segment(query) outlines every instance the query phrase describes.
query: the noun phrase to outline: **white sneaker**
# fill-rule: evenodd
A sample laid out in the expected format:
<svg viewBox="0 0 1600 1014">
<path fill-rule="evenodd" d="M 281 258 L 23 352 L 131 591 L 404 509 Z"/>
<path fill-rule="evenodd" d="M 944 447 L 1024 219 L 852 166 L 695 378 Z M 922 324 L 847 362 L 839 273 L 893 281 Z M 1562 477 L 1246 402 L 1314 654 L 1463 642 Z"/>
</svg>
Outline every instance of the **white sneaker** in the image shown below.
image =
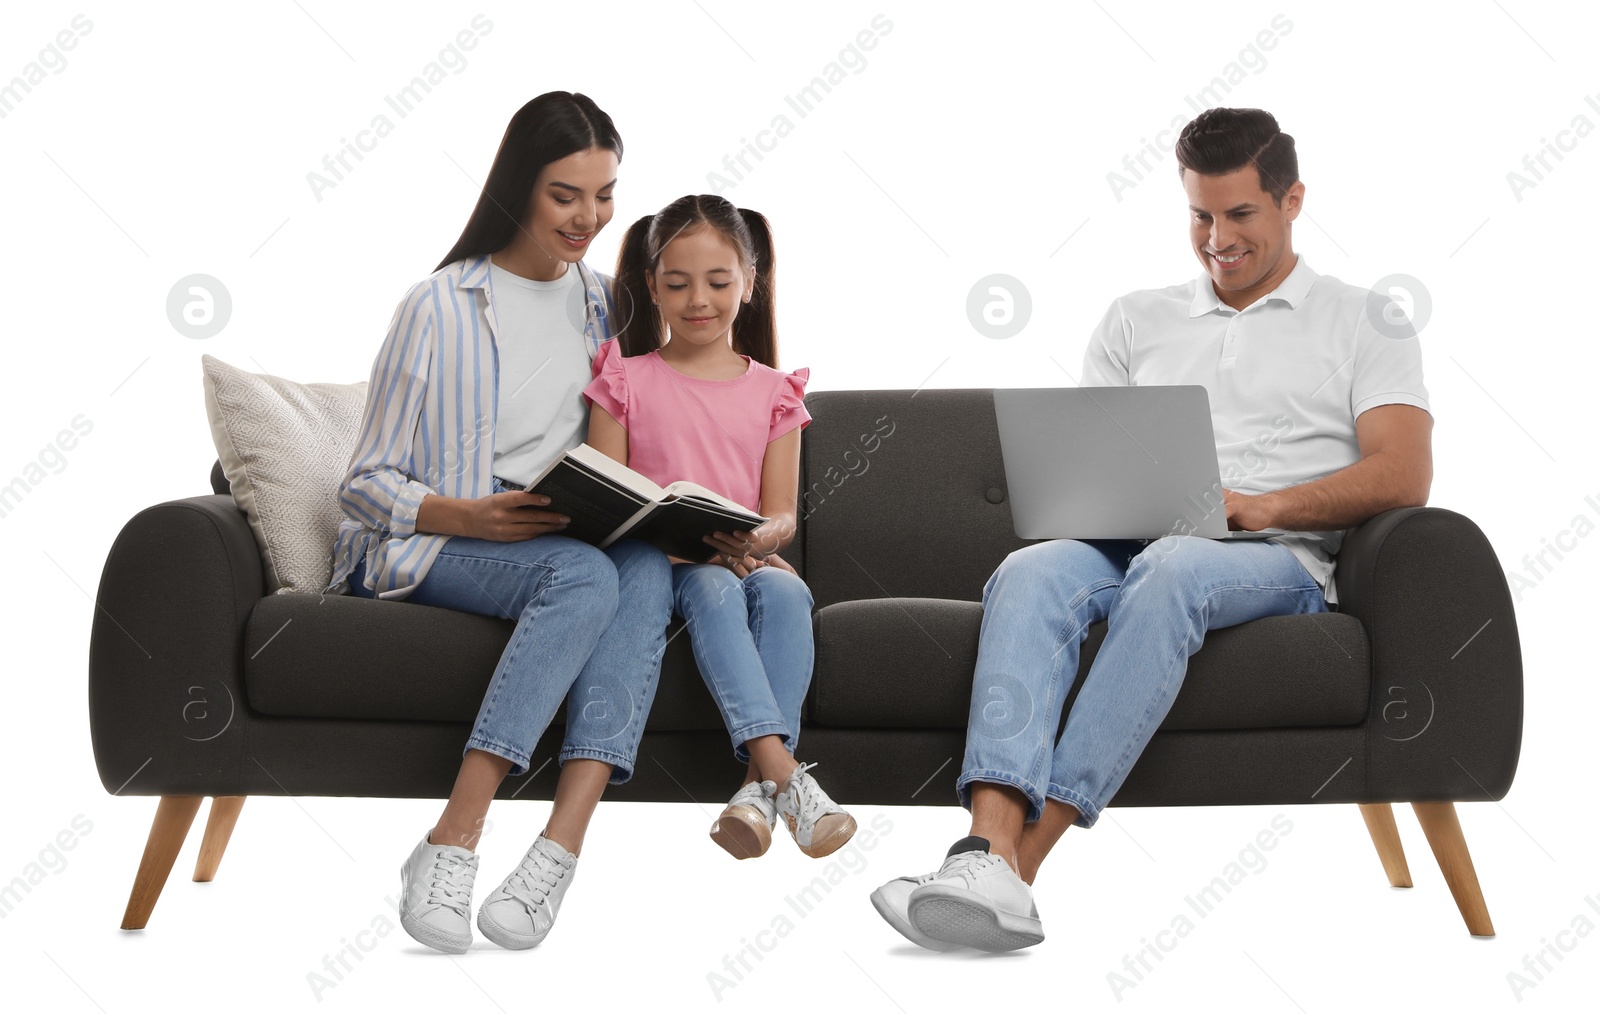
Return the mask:
<svg viewBox="0 0 1600 1014">
<path fill-rule="evenodd" d="M 974 835 L 955 843 L 936 877 L 911 891 L 907 905 L 909 921 L 918 932 L 934 939 L 987 951 L 1009 951 L 1038 944 L 1045 938 L 1030 888 L 1002 858 L 988 851 L 990 842 Z"/>
<path fill-rule="evenodd" d="M 578 857 L 541 834 L 534 842 L 520 863 L 482 904 L 477 917 L 478 928 L 493 942 L 506 949 L 528 949 L 541 942 L 553 926 L 563 897 L 571 882 Z"/>
<path fill-rule="evenodd" d="M 901 877 L 884 884 L 872 893 L 871 900 L 875 909 L 892 927 L 907 939 L 922 947 L 937 951 L 946 951 L 956 949 L 961 945 L 932 938 L 918 931 L 910 922 L 907 911 L 909 897 L 916 888 L 937 878 L 937 872 L 915 876 Z"/>
<path fill-rule="evenodd" d="M 777 787 L 772 780 L 747 783 L 736 793 L 711 827 L 710 838 L 737 859 L 760 857 L 769 849 L 778 811 L 774 796 Z"/>
<path fill-rule="evenodd" d="M 816 764 L 800 764 L 790 775 L 786 789 L 776 797 L 777 807 L 801 851 L 812 858 L 825 857 L 844 845 L 854 834 L 856 827 L 854 819 L 828 796 L 807 771 Z"/>
<path fill-rule="evenodd" d="M 402 887 L 399 911 L 401 925 L 412 938 L 434 949 L 453 954 L 464 953 L 472 943 L 470 919 L 471 896 L 479 858 L 475 852 L 455 846 L 430 844 L 426 833 L 401 868 Z"/>
</svg>

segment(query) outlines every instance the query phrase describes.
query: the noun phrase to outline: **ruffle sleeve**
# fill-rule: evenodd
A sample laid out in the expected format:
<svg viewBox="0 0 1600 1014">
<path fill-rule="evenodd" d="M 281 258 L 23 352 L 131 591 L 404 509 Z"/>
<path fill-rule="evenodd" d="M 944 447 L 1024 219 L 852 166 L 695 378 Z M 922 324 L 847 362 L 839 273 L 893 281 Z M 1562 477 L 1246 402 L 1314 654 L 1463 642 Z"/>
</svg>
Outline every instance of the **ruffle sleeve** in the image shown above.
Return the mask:
<svg viewBox="0 0 1600 1014">
<path fill-rule="evenodd" d="M 769 443 L 798 427 L 803 428 L 811 423 L 811 417 L 804 405 L 805 388 L 809 378 L 809 368 L 801 368 L 783 375 L 772 413 L 768 438 Z"/>
<path fill-rule="evenodd" d="M 602 342 L 592 364 L 594 378 L 582 393 L 593 404 L 603 409 L 627 429 L 628 393 L 627 378 L 622 355 L 615 339 Z"/>
</svg>

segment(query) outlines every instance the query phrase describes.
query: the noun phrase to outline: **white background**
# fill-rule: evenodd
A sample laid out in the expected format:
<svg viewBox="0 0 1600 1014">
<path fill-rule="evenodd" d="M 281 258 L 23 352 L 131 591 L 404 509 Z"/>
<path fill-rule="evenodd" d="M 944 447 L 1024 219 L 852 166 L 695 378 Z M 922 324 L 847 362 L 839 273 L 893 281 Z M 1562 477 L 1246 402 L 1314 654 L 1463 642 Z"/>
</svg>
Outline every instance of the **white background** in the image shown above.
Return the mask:
<svg viewBox="0 0 1600 1014">
<path fill-rule="evenodd" d="M 613 116 L 625 140 L 616 224 L 598 238 L 592 264 L 609 266 L 624 224 L 690 191 L 781 113 L 794 124 L 727 196 L 770 215 L 779 249 L 784 366 L 811 366 L 814 389 L 1066 384 L 1051 356 L 1076 373 L 1087 333 L 1114 295 L 1196 275 L 1171 153 L 1118 201 L 1106 179 L 1280 16 L 1290 27 L 1223 102 L 1269 108 L 1296 139 L 1308 195 L 1294 244 L 1318 271 L 1366 286 L 1396 271 L 1422 280 L 1433 305 L 1421 339 L 1436 422 L 1434 504 L 1463 511 L 1485 529 L 1509 574 L 1583 515 L 1600 522 L 1590 415 L 1594 382 L 1592 235 L 1600 137 L 1563 135 L 1571 151 L 1518 200 L 1506 175 L 1581 114 L 1594 126 L 1596 12 L 1569 4 L 1040 4 L 807 4 L 791 13 L 754 3 L 351 5 L 305 0 L 254 5 L 7 5 L 0 41 L 0 81 L 22 71 L 80 11 L 93 26 L 53 72 L 0 119 L 6 330 L 0 483 L 20 475 L 80 413 L 93 429 L 1 522 L 6 657 L 0 883 L 46 857 L 56 868 L 0 921 L 7 1007 L 35 1010 L 524 1009 L 580 999 L 599 1008 L 951 1010 L 1039 999 L 1051 1009 L 1416 1009 L 1576 1010 L 1600 984 L 1600 934 L 1559 938 L 1575 949 L 1518 1000 L 1506 976 L 1582 915 L 1600 927 L 1600 865 L 1594 860 L 1594 588 L 1600 539 L 1582 538 L 1517 603 L 1527 680 L 1524 747 L 1516 784 L 1503 802 L 1458 807 L 1499 936 L 1469 939 L 1410 812 L 1398 812 L 1416 889 L 1390 891 L 1354 806 L 1114 810 L 1096 831 L 1069 833 L 1037 883 L 1046 942 L 1006 958 L 932 956 L 907 945 L 872 913 L 866 895 L 883 879 L 930 869 L 966 824 L 954 806 L 854 810 L 880 832 L 822 904 L 801 918 L 785 902 L 825 868 L 781 839 L 761 862 L 733 864 L 704 836 L 713 810 L 686 805 L 602 804 L 559 926 L 536 951 L 434 955 L 395 929 L 318 994 L 307 975 L 369 927 L 392 925 L 398 865 L 438 812 L 435 801 L 251 799 L 215 884 L 189 883 L 199 822 L 145 933 L 117 930 L 155 800 L 108 795 L 92 766 L 84 688 L 93 589 L 114 534 L 142 506 L 205 492 L 213 454 L 201 397 L 200 353 L 305 382 L 364 380 L 396 302 L 455 242 L 512 111 L 546 89 L 585 91 Z M 1293 825 L 1257 871 L 1133 988 L 1117 994 L 1107 978 L 1281 812 Z M 234 315 L 217 337 L 195 342 L 168 325 L 164 299 L 177 278 L 213 274 L 231 291 Z M 1034 313 L 1021 335 L 997 342 L 973 330 L 964 305 L 975 280 L 1009 273 L 1030 290 Z M 403 120 L 384 104 L 481 12 L 493 25 L 464 63 Z M 496 803 L 480 879 L 496 884 L 542 825 L 547 802 Z M 864 60 L 803 120 L 785 104 L 880 15 L 888 28 Z M 385 111 L 395 130 L 318 201 L 306 174 Z M 756 941 L 772 949 L 719 995 L 707 974 Z M 81 814 L 80 827 L 63 867 L 45 848 Z M 795 923 L 787 937 L 757 937 L 783 913 Z"/>
</svg>

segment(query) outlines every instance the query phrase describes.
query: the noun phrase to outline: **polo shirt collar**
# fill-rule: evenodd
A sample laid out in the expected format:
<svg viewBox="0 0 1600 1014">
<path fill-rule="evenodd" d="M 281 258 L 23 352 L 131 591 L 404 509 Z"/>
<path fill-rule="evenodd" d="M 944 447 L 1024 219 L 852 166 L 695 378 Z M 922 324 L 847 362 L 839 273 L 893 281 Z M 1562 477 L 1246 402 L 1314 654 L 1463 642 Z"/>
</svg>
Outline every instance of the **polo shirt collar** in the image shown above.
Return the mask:
<svg viewBox="0 0 1600 1014">
<path fill-rule="evenodd" d="M 1300 254 L 1294 267 L 1277 288 L 1264 297 L 1265 301 L 1276 299 L 1287 303 L 1291 309 L 1297 308 L 1309 292 L 1318 276 L 1310 267 L 1304 255 Z M 1207 274 L 1203 273 L 1195 280 L 1189 316 L 1194 318 L 1210 313 L 1226 306 L 1217 296 L 1211 280 Z"/>
</svg>

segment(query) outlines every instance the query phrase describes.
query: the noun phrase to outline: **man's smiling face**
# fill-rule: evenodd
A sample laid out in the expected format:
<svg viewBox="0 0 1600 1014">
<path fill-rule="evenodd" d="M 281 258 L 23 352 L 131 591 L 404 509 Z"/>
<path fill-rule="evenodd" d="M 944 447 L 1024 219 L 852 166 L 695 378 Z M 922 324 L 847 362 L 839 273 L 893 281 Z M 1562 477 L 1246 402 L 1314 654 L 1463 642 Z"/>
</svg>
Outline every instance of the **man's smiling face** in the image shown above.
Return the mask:
<svg viewBox="0 0 1600 1014">
<path fill-rule="evenodd" d="M 1280 206 L 1261 186 L 1260 174 L 1254 165 L 1216 176 L 1185 170 L 1182 179 L 1189 203 L 1191 243 L 1222 301 L 1239 310 L 1276 288 L 1297 262 L 1290 241 L 1290 227 L 1300 210 L 1305 187 L 1298 180 L 1286 191 Z"/>
</svg>

